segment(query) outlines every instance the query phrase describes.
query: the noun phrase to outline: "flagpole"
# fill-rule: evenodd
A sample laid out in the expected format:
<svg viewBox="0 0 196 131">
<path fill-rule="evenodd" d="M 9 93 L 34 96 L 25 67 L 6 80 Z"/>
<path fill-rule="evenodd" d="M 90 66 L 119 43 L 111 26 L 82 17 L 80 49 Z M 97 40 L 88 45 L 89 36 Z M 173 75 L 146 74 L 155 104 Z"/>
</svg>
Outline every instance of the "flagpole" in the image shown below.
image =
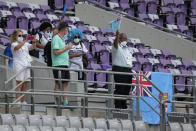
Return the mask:
<svg viewBox="0 0 196 131">
<path fill-rule="evenodd" d="M 119 30 L 120 28 L 122 17 L 122 13 L 120 16 L 120 19 Z"/>
</svg>

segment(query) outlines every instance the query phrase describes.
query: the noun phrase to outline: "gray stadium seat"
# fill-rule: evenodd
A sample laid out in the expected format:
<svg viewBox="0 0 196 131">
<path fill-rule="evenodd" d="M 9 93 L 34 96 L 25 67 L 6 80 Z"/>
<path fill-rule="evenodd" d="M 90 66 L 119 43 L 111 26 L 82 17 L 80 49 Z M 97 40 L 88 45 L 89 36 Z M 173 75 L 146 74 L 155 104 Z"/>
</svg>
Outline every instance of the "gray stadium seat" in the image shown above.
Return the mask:
<svg viewBox="0 0 196 131">
<path fill-rule="evenodd" d="M 118 130 L 121 131 L 131 131 L 129 130 Z"/>
<path fill-rule="evenodd" d="M 170 131 L 182 131 L 181 127 L 179 123 L 169 123 Z"/>
<path fill-rule="evenodd" d="M 142 121 L 134 121 L 135 127 L 135 131 L 146 131 L 146 127 L 144 122 Z"/>
<path fill-rule="evenodd" d="M 83 128 L 95 129 L 93 128 L 95 128 L 95 124 L 92 118 L 88 117 L 90 118 L 82 118 L 82 124 Z"/>
<path fill-rule="evenodd" d="M 192 125 L 190 124 L 182 124 L 184 123 L 181 124 L 183 131 L 194 131 L 194 129 Z"/>
<path fill-rule="evenodd" d="M 69 117 L 69 121 L 71 129 L 72 128 L 82 128 L 81 123 L 81 121 L 79 117 Z"/>
<path fill-rule="evenodd" d="M 78 131 L 92 131 L 88 128 L 79 128 Z"/>
<path fill-rule="evenodd" d="M 53 131 L 51 127 L 47 126 L 40 126 L 39 129 L 40 127 L 40 131 Z"/>
<path fill-rule="evenodd" d="M 106 120 L 102 118 L 99 118 L 95 119 L 96 130 L 97 129 L 107 129 L 107 127 Z"/>
<path fill-rule="evenodd" d="M 23 114 L 18 114 L 14 115 L 16 123 L 16 125 L 20 125 L 27 126 L 29 125 L 27 117 L 27 115 Z"/>
<path fill-rule="evenodd" d="M 12 115 L 10 114 L 1 114 L 0 116 L 0 120 L 2 125 L 15 125 L 15 123 Z"/>
<path fill-rule="evenodd" d="M 0 125 L 0 131 L 12 131 L 12 128 L 8 125 Z"/>
<path fill-rule="evenodd" d="M 131 120 L 120 120 L 122 127 L 123 130 L 126 130 L 133 131 L 133 126 Z"/>
<path fill-rule="evenodd" d="M 30 115 L 28 116 L 29 120 L 29 125 L 32 126 L 42 126 L 42 122 L 41 117 L 40 115 Z"/>
<path fill-rule="evenodd" d="M 108 131 L 119 131 L 115 129 L 108 129 L 110 130 L 105 130 Z"/>
<path fill-rule="evenodd" d="M 66 131 L 79 131 L 75 128 L 66 128 L 65 127 Z"/>
<path fill-rule="evenodd" d="M 68 119 L 64 116 L 56 116 L 55 118 L 56 122 L 56 126 L 59 127 L 65 127 L 69 128 L 69 124 Z"/>
<path fill-rule="evenodd" d="M 27 130 L 23 127 L 25 126 L 20 125 L 16 125 L 14 126 L 13 124 L 12 129 L 12 131 L 25 131 Z"/>
<path fill-rule="evenodd" d="M 91 131 L 105 131 L 105 129 L 94 129 Z"/>
<path fill-rule="evenodd" d="M 108 128 L 110 129 L 114 129 L 118 130 L 122 129 L 120 122 L 116 119 L 109 119 L 107 120 L 108 124 Z"/>
<path fill-rule="evenodd" d="M 42 120 L 43 126 L 47 126 L 54 127 L 55 125 L 54 117 L 49 115 L 43 115 L 41 116 Z"/>
<path fill-rule="evenodd" d="M 26 126 L 26 131 L 40 131 L 38 127 L 36 126 Z"/>
<path fill-rule="evenodd" d="M 65 128 L 63 127 L 53 127 L 53 131 L 65 131 Z"/>
</svg>

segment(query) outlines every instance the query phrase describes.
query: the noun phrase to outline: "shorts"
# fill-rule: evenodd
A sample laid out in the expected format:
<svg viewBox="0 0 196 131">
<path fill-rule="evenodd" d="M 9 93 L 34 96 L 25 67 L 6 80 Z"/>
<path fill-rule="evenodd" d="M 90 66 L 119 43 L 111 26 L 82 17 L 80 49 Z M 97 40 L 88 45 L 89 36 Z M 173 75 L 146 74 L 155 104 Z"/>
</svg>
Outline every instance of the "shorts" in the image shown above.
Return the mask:
<svg viewBox="0 0 196 131">
<path fill-rule="evenodd" d="M 61 73 L 61 79 L 70 79 L 70 72 L 67 70 L 62 70 Z M 58 71 L 60 70 L 53 70 L 53 74 L 55 79 L 58 79 Z M 68 68 L 68 66 L 56 66 L 54 67 L 61 68 Z M 62 80 L 62 84 L 63 83 L 69 82 L 70 81 Z M 58 80 L 55 80 L 55 83 L 58 83 Z"/>
<path fill-rule="evenodd" d="M 30 69 L 25 69 L 25 70 L 16 76 L 16 81 L 30 81 L 29 77 L 30 79 Z M 22 64 L 17 63 L 13 63 L 13 69 L 15 73 L 21 72 L 20 71 L 24 68 L 26 67 L 21 65 Z"/>
</svg>

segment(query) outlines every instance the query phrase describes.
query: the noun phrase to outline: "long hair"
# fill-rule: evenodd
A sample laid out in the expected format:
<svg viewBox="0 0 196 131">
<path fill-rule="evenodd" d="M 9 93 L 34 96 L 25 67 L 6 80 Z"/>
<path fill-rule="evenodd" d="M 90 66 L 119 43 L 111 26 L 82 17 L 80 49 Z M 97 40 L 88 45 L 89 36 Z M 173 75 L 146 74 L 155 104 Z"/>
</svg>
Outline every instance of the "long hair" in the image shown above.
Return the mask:
<svg viewBox="0 0 196 131">
<path fill-rule="evenodd" d="M 21 31 L 23 30 L 18 29 L 14 30 L 12 34 L 10 39 L 11 43 L 18 41 L 17 40 L 17 36 L 19 32 L 23 32 Z"/>
</svg>

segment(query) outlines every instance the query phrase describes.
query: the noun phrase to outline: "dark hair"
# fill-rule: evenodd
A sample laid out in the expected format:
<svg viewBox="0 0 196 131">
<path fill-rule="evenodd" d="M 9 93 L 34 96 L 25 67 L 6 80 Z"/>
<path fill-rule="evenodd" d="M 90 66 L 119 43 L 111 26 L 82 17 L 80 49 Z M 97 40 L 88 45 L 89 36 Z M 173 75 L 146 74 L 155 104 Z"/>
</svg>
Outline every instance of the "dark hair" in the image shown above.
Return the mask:
<svg viewBox="0 0 196 131">
<path fill-rule="evenodd" d="M 40 25 L 39 30 L 42 31 L 49 27 L 52 28 L 52 25 L 48 22 L 44 22 Z"/>
<path fill-rule="evenodd" d="M 63 22 L 59 24 L 58 30 L 60 31 L 65 28 L 69 27 L 67 23 L 68 22 Z"/>
</svg>

